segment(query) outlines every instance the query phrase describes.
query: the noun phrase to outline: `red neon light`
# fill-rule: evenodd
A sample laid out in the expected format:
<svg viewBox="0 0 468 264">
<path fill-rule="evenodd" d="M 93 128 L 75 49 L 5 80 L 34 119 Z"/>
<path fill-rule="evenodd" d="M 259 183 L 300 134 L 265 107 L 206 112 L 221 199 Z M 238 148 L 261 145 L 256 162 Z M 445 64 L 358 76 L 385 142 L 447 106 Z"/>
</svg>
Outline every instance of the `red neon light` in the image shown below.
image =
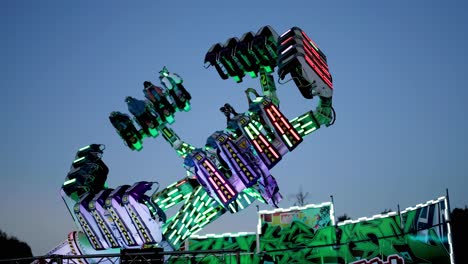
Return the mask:
<svg viewBox="0 0 468 264">
<path fill-rule="evenodd" d="M 328 65 L 326 63 L 318 53 L 314 47 L 311 47 L 309 43 L 303 41 L 305 48 L 306 46 L 306 51 L 309 51 L 309 53 L 314 54 L 318 59 L 320 63 L 321 64 L 327 69 L 328 69 Z M 307 36 L 306 37 L 307 39 L 311 41 Z"/>
<path fill-rule="evenodd" d="M 306 39 L 308 41 L 312 42 L 315 47 L 317 47 L 317 50 L 319 46 L 304 33 L 306 32 L 301 31 L 301 33 Z"/>
<path fill-rule="evenodd" d="M 279 156 L 276 152 L 271 146 L 271 143 L 270 145 L 263 136 L 262 134 L 260 137 L 260 138 L 263 142 L 268 148 L 273 155 L 274 155 L 278 160 Z"/>
<path fill-rule="evenodd" d="M 176 187 L 178 187 L 185 183 L 186 182 L 188 181 L 186 180 L 181 181 L 180 183 L 176 184 Z"/>
<path fill-rule="evenodd" d="M 292 39 L 293 37 L 292 36 L 288 38 L 282 42 L 281 41 L 281 45 L 283 45 Z"/>
<path fill-rule="evenodd" d="M 278 159 L 279 157 L 279 155 L 275 152 L 271 146 L 270 145 L 269 149 L 272 154 Z"/>
<path fill-rule="evenodd" d="M 321 72 L 314 63 L 315 62 L 311 61 L 306 55 L 306 60 L 309 64 L 316 72 L 323 81 L 332 89 L 333 89 L 333 85 L 332 84 L 329 80 L 325 78 Z"/>
<path fill-rule="evenodd" d="M 231 186 L 227 185 L 223 178 L 221 176 L 207 160 L 205 160 L 205 161 L 207 165 L 208 166 L 209 166 L 212 171 L 218 178 L 228 190 L 231 194 L 232 195 L 234 196 L 234 192 L 233 191 L 230 187 Z"/>
<path fill-rule="evenodd" d="M 254 145 L 258 148 L 256 149 L 260 151 L 258 152 L 263 152 L 263 150 L 258 144 L 255 140 L 253 141 Z"/>
<path fill-rule="evenodd" d="M 212 184 L 216 187 L 216 190 L 218 194 L 218 197 L 219 195 L 225 204 L 227 200 L 223 193 L 220 192 L 219 189 L 215 183 L 212 178 L 208 178 Z"/>
<path fill-rule="evenodd" d="M 288 123 L 288 121 L 287 123 L 283 117 L 280 117 L 281 120 L 287 128 L 288 129 L 290 129 L 290 127 Z"/>
<path fill-rule="evenodd" d="M 266 109 L 267 113 L 273 121 L 273 125 L 275 125 L 275 127 L 282 133 L 280 134 L 284 134 L 284 132 L 279 125 L 275 120 L 275 119 L 271 113 L 270 114 L 270 109 Z"/>
<path fill-rule="evenodd" d="M 328 70 L 328 66 L 322 61 L 320 57 L 317 58 L 318 55 L 316 54 L 312 54 L 309 50 L 309 48 L 306 48 L 305 50 L 307 54 L 308 55 L 313 58 L 313 59 L 324 73 L 327 75 L 327 78 L 331 78 L 331 75 Z M 321 65 L 325 65 L 325 67 L 323 66 Z M 313 49 L 312 50 L 313 52 Z"/>
</svg>

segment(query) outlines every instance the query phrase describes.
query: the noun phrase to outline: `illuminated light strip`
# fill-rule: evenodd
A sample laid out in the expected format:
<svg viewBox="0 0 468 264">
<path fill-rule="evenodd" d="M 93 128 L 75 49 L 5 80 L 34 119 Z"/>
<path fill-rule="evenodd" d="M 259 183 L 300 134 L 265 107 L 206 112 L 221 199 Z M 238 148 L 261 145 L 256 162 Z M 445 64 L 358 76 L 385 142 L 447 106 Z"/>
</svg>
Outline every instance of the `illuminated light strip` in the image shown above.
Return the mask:
<svg viewBox="0 0 468 264">
<path fill-rule="evenodd" d="M 173 200 L 176 200 L 184 196 L 181 194 L 178 195 L 173 198 Z"/>
<path fill-rule="evenodd" d="M 197 196 L 193 202 L 193 203 L 191 204 L 196 205 L 196 203 L 200 200 L 200 196 Z"/>
<path fill-rule="evenodd" d="M 259 151 L 259 152 L 263 152 L 263 150 L 258 144 L 255 140 L 253 142 L 255 146 L 256 146 Z"/>
<path fill-rule="evenodd" d="M 173 233 L 169 236 L 169 239 L 173 239 L 172 238 L 176 233 L 178 231 L 174 230 L 173 229 Z"/>
<path fill-rule="evenodd" d="M 285 138 L 286 143 L 291 147 L 293 146 L 289 139 L 288 139 L 286 135 L 283 134 L 282 136 L 284 140 Z"/>
<path fill-rule="evenodd" d="M 83 147 L 78 150 L 80 152 L 85 150 L 91 147 L 90 146 L 90 145 Z"/>
<path fill-rule="evenodd" d="M 169 196 L 177 192 L 178 190 L 179 189 L 175 189 L 171 191 L 168 193 Z"/>
<path fill-rule="evenodd" d="M 171 224 L 171 228 L 174 228 L 179 221 L 181 219 L 177 218 L 176 219 L 172 225 Z"/>
<path fill-rule="evenodd" d="M 235 192 L 231 189 L 229 185 L 227 185 L 223 178 L 219 174 L 213 167 L 210 163 L 205 160 L 206 163 L 210 168 L 213 172 L 224 185 L 225 183 L 225 186 L 231 194 L 233 197 L 235 194 Z"/>
<path fill-rule="evenodd" d="M 185 213 L 183 218 L 182 221 L 183 222 L 185 222 L 186 219 L 189 214 L 187 213 Z"/>
<path fill-rule="evenodd" d="M 305 136 L 306 135 L 316 130 L 316 127 L 314 127 L 304 132 Z"/>
<path fill-rule="evenodd" d="M 73 161 L 74 164 L 79 162 L 85 159 L 85 157 L 82 157 Z"/>
<path fill-rule="evenodd" d="M 63 184 L 65 186 L 73 183 L 76 182 L 76 178 L 73 178 L 73 179 L 65 181 Z"/>
<path fill-rule="evenodd" d="M 350 224 L 358 223 L 364 221 L 368 221 L 377 219 L 389 216 L 393 216 L 399 214 L 396 212 L 390 212 L 387 214 L 380 214 L 369 217 L 363 217 L 359 218 L 356 220 L 348 220 L 338 223 L 339 226 L 346 224 Z M 417 209 L 435 204 L 439 203 L 440 202 L 445 199 L 445 197 L 441 197 L 436 200 L 431 200 L 423 204 L 419 204 L 413 207 L 409 207 L 404 210 L 400 212 L 400 214 L 404 214 L 408 212 L 413 211 Z"/>
<path fill-rule="evenodd" d="M 292 29 L 288 29 L 287 31 L 280 36 L 280 38 L 288 34 L 291 30 Z"/>
<path fill-rule="evenodd" d="M 248 135 L 248 136 L 252 139 L 256 138 L 253 136 L 248 128 L 249 127 L 244 127 L 245 130 Z"/>
<path fill-rule="evenodd" d="M 209 179 L 209 180 L 214 186 L 216 190 L 219 190 L 219 188 L 211 177 L 207 179 Z"/>
<path fill-rule="evenodd" d="M 313 121 L 310 121 L 302 125 L 302 127 L 305 127 L 311 124 L 315 124 L 314 123 Z"/>
<path fill-rule="evenodd" d="M 260 133 L 252 123 L 249 123 L 249 127 L 251 127 L 254 133 L 258 135 L 260 134 Z"/>
<path fill-rule="evenodd" d="M 306 39 L 307 40 L 312 44 L 313 44 L 314 48 L 315 46 L 317 50 L 319 50 L 318 45 L 311 39 L 306 35 L 304 31 L 301 31 L 301 33 Z"/>
<path fill-rule="evenodd" d="M 245 194 L 243 195 L 246 200 L 247 200 L 248 204 L 251 204 L 252 203 L 249 198 L 247 194 Z"/>
<path fill-rule="evenodd" d="M 230 204 L 229 205 L 229 206 L 233 212 L 237 212 L 237 211 L 234 207 L 232 203 Z"/>
<path fill-rule="evenodd" d="M 160 202 L 163 203 L 164 203 L 172 199 L 170 198 L 172 197 L 169 197 L 165 198 L 165 199 Z"/>
<path fill-rule="evenodd" d="M 200 239 L 217 238 L 236 237 L 245 236 L 256 235 L 256 233 L 254 232 L 240 232 L 236 233 L 230 233 L 216 234 L 212 234 L 198 235 L 195 234 L 189 237 L 192 239 Z"/>
<path fill-rule="evenodd" d="M 272 120 L 273 121 L 273 125 L 279 130 L 281 134 L 284 134 L 285 133 L 283 129 L 281 127 L 276 121 L 276 119 L 270 111 L 270 108 L 269 108 L 265 110 L 268 112 L 267 113 Z"/>
<path fill-rule="evenodd" d="M 450 252 L 449 251 L 451 263 L 455 263 L 455 258 L 453 248 L 453 243 L 451 235 L 452 231 L 451 230 L 451 223 L 449 222 L 447 222 L 447 235 L 449 244 L 449 248 Z M 445 210 L 445 220 L 450 219 L 450 214 L 449 209 L 448 200 L 445 196 L 444 198 Z"/>
<path fill-rule="evenodd" d="M 185 239 L 189 234 L 190 230 L 187 229 L 185 233 L 182 235 L 182 239 Z"/>
<path fill-rule="evenodd" d="M 201 187 L 199 187 L 195 192 L 193 195 L 197 195 L 201 190 Z"/>
<path fill-rule="evenodd" d="M 207 195 L 206 191 L 201 197 L 200 200 L 203 200 Z"/>
<path fill-rule="evenodd" d="M 273 109 L 273 110 L 281 120 L 286 126 L 289 130 L 290 128 L 290 127 L 288 123 L 284 118 L 284 115 L 281 114 L 277 108 L 273 105 L 272 104 L 270 108 Z M 290 131 L 296 139 L 296 140 L 300 140 L 300 137 L 296 134 L 294 130 L 290 130 Z"/>
<path fill-rule="evenodd" d="M 192 218 L 190 218 L 188 223 L 186 225 L 188 228 L 194 219 Z"/>
<path fill-rule="evenodd" d="M 218 214 L 218 212 L 214 212 L 209 216 L 207 216 L 207 220 L 209 220 Z"/>
<path fill-rule="evenodd" d="M 280 120 L 283 122 L 287 129 L 290 129 L 291 128 L 289 124 L 287 123 L 289 122 L 286 122 L 283 116 L 279 116 Z"/>
<path fill-rule="evenodd" d="M 172 202 L 168 204 L 167 203 L 166 208 L 168 208 L 176 204 L 175 202 Z"/>
<path fill-rule="evenodd" d="M 177 244 L 178 240 L 182 237 L 178 236 L 177 237 L 173 243 L 176 244 Z"/>
<path fill-rule="evenodd" d="M 291 36 L 286 39 L 287 40 L 282 41 L 280 45 L 281 45 L 281 46 L 285 44 L 294 38 L 292 37 L 294 36 Z M 282 52 L 281 54 L 285 53 L 286 52 Z"/>
<path fill-rule="evenodd" d="M 214 207 L 212 207 L 208 208 L 205 212 L 202 213 L 205 215 L 209 213 L 210 211 L 214 210 Z"/>
<path fill-rule="evenodd" d="M 292 45 L 288 47 L 288 48 L 281 52 L 281 56 L 282 55 L 292 49 L 293 46 Z"/>
<path fill-rule="evenodd" d="M 241 202 L 238 201 L 240 200 L 236 200 L 237 203 L 241 208 L 242 211 L 244 208 L 244 207 Z"/>
<path fill-rule="evenodd" d="M 268 148 L 273 155 L 278 159 L 279 158 L 279 154 L 276 152 L 277 151 L 273 149 L 270 143 L 266 141 L 266 140 L 263 136 L 263 135 L 258 136 L 260 137 L 260 138 L 267 147 L 268 145 Z"/>
<path fill-rule="evenodd" d="M 183 229 L 187 227 L 186 226 L 184 223 L 181 223 L 181 225 L 177 231 L 177 234 L 180 235 Z"/>
<path fill-rule="evenodd" d="M 320 56 L 314 48 L 311 48 L 308 42 L 304 41 L 303 42 L 305 49 L 304 49 L 308 55 L 313 58 L 317 61 L 319 67 L 324 70 L 329 78 L 331 77 L 331 74 L 329 72 L 327 63 L 323 60 L 322 56 Z"/>
<path fill-rule="evenodd" d="M 192 217 L 195 212 L 195 210 L 192 210 L 190 214 L 189 213 L 189 217 Z"/>
<path fill-rule="evenodd" d="M 326 78 L 324 78 L 323 74 L 321 72 L 317 67 L 313 61 L 312 61 L 306 56 L 305 58 L 309 65 L 312 66 L 312 67 L 323 81 L 332 89 L 333 89 L 333 84 Z"/>
<path fill-rule="evenodd" d="M 183 180 L 181 181 L 175 185 L 177 186 L 175 187 L 178 187 L 187 182 L 187 180 Z"/>
<path fill-rule="evenodd" d="M 319 68 L 317 69 L 318 75 L 325 75 L 324 78 L 327 78 L 325 79 L 329 80 L 331 79 L 331 75 L 329 72 L 328 68 L 324 68 L 320 63 L 321 62 L 316 60 L 318 59 L 313 55 L 306 49 L 306 56 L 304 57 L 310 58 L 308 59 L 312 58 L 311 61 L 313 61 L 316 66 Z"/>
<path fill-rule="evenodd" d="M 284 123 L 288 127 L 289 131 L 293 136 L 294 138 L 295 136 L 296 140 L 300 141 L 301 139 L 299 135 L 298 135 L 294 129 L 291 129 L 287 123 L 287 121 L 286 123 L 283 117 L 281 117 L 281 118 Z"/>
<path fill-rule="evenodd" d="M 197 211 L 201 211 L 200 210 L 204 204 L 203 202 L 200 202 L 200 204 L 197 209 Z"/>
<path fill-rule="evenodd" d="M 325 65 L 325 62 L 321 55 L 319 54 L 318 53 L 318 49 L 319 51 L 318 45 L 311 39 L 302 31 L 301 33 L 308 42 L 305 42 L 308 44 L 309 43 L 313 44 L 311 45 L 316 49 L 312 49 L 312 50 L 323 62 Z"/>
</svg>

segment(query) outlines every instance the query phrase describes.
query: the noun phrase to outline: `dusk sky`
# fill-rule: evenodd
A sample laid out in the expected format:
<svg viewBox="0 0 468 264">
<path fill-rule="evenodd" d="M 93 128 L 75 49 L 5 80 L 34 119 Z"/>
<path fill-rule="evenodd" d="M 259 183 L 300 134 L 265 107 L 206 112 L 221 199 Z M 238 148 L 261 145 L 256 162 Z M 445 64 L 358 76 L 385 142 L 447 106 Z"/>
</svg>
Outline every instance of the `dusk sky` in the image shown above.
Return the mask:
<svg viewBox="0 0 468 264">
<path fill-rule="evenodd" d="M 91 143 L 106 144 L 103 161 L 110 167 L 108 186 L 113 187 L 142 180 L 158 181 L 162 188 L 185 176 L 182 161 L 162 138 L 146 139 L 141 152 L 134 152 L 126 147 L 108 120 L 109 113 L 116 110 L 128 113 L 124 98 L 130 96 L 142 99 L 143 80 L 158 82 L 157 77 L 163 66 L 183 77 L 185 86 L 193 96 L 191 112 L 177 113 L 173 129 L 187 142 L 202 148 L 211 132 L 225 128 L 226 120 L 218 108 L 228 101 L 239 113 L 248 110 L 243 90 L 249 87 L 260 89 L 259 80 L 248 77 L 239 85 L 233 80 L 222 80 L 213 68 L 205 69 L 203 63 L 205 53 L 214 44 L 270 24 L 280 34 L 294 26 L 302 28 L 320 47 L 326 55 L 334 83 L 334 106 L 338 116 L 335 125 L 323 128 L 307 137 L 304 142 L 272 170 L 284 197 L 280 207 L 290 207 L 294 201 L 291 197 L 301 189 L 309 194 L 307 201 L 316 204 L 329 201 L 334 195 L 336 215 L 346 214 L 355 219 L 380 213 L 386 209 L 401 209 L 443 196 L 448 187 L 452 208 L 468 206 L 468 125 L 467 120 L 468 30 L 467 1 L 370 1 L 139 1 L 34 1 L 6 0 L 0 2 L 0 73 L 2 128 L 0 203 L 0 229 L 28 243 L 36 255 L 43 255 L 64 240 L 69 232 L 77 229 L 58 192 L 78 149 Z M 257 223 L 256 206 L 252 206 L 236 215 L 226 214 L 203 230 L 200 234 L 246 231 L 254 232 Z M 297 88 L 291 83 L 277 85 L 281 111 L 292 118 L 316 107 L 317 101 L 302 98 Z M 273 209 L 257 202 L 261 209 Z"/>
</svg>

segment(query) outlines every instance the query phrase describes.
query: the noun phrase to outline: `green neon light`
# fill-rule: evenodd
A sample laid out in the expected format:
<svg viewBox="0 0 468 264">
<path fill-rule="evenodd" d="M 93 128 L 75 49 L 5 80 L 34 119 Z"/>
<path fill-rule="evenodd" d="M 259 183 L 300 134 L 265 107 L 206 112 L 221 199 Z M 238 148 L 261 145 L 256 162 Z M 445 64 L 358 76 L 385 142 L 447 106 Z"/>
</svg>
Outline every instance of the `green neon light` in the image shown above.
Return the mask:
<svg viewBox="0 0 468 264">
<path fill-rule="evenodd" d="M 200 210 L 204 204 L 205 203 L 201 202 L 197 209 L 197 211 L 201 211 Z"/>
<path fill-rule="evenodd" d="M 171 200 L 171 197 L 169 197 L 165 198 L 165 199 L 161 201 L 161 203 L 165 203 L 170 200 Z"/>
<path fill-rule="evenodd" d="M 252 203 L 249 198 L 247 194 L 244 194 L 244 198 L 246 199 L 249 204 L 251 204 Z"/>
<path fill-rule="evenodd" d="M 171 228 L 174 228 L 179 221 L 181 219 L 177 218 L 172 225 Z"/>
<path fill-rule="evenodd" d="M 232 204 L 233 203 L 229 204 L 229 206 L 233 212 L 237 212 L 237 211 Z"/>
<path fill-rule="evenodd" d="M 86 149 L 90 148 L 90 145 L 83 147 L 79 149 L 79 152 L 86 150 Z"/>
<path fill-rule="evenodd" d="M 77 163 L 85 159 L 85 157 L 81 157 L 81 158 L 74 160 L 73 163 Z"/>
<path fill-rule="evenodd" d="M 135 142 L 137 143 L 133 143 L 132 145 L 135 149 L 136 150 L 138 151 L 142 149 L 142 144 L 139 142 Z"/>
<path fill-rule="evenodd" d="M 316 127 L 313 127 L 313 128 L 306 131 L 303 133 L 306 135 L 316 130 Z"/>
<path fill-rule="evenodd" d="M 310 116 L 308 115 L 310 114 L 306 114 L 298 118 L 298 121 L 300 121 Z"/>
<path fill-rule="evenodd" d="M 176 230 L 174 230 L 174 231 L 169 237 L 169 239 L 173 239 L 171 238 L 176 234 Z"/>
<path fill-rule="evenodd" d="M 253 136 L 248 128 L 249 127 L 244 127 L 244 128 L 247 133 L 249 137 L 249 138 L 253 140 L 254 138 L 254 136 Z"/>
<path fill-rule="evenodd" d="M 285 140 L 287 144 L 288 144 L 291 148 L 292 144 L 288 138 L 287 139 L 286 135 L 283 134 L 282 136 Z"/>
<path fill-rule="evenodd" d="M 153 138 L 154 137 L 158 136 L 159 133 L 158 130 L 153 128 L 154 129 L 149 129 L 150 134 Z"/>
<path fill-rule="evenodd" d="M 176 196 L 172 199 L 175 200 L 176 200 L 182 197 L 184 195 L 180 194 Z"/>
<path fill-rule="evenodd" d="M 241 208 L 242 211 L 244 208 L 244 207 L 241 202 L 238 201 L 240 200 L 236 200 L 236 201 Z"/>
<path fill-rule="evenodd" d="M 249 123 L 249 127 L 251 127 L 253 131 L 256 135 L 259 135 L 260 134 L 258 130 L 256 128 L 252 123 Z"/>
<path fill-rule="evenodd" d="M 184 111 L 188 112 L 191 108 L 190 103 L 189 105 L 188 101 L 183 109 Z"/>
<path fill-rule="evenodd" d="M 306 123 L 301 127 L 305 127 L 310 125 L 314 123 L 313 121 L 310 121 Z"/>
<path fill-rule="evenodd" d="M 193 220 L 193 218 L 190 218 L 189 221 L 186 226 L 189 227 L 187 226 L 191 226 L 190 225 Z"/>
<path fill-rule="evenodd" d="M 169 192 L 168 193 L 169 196 L 177 192 L 178 190 L 179 189 L 175 189 Z"/>
<path fill-rule="evenodd" d="M 185 221 L 188 215 L 188 213 L 185 213 L 183 218 L 182 221 L 182 222 L 186 222 Z"/>
<path fill-rule="evenodd" d="M 206 215 L 207 214 L 213 210 L 214 210 L 214 207 L 211 207 L 209 208 L 205 211 L 202 213 Z"/>
<path fill-rule="evenodd" d="M 76 182 L 76 178 L 75 178 L 65 181 L 63 185 L 65 186 L 73 183 Z"/>
</svg>

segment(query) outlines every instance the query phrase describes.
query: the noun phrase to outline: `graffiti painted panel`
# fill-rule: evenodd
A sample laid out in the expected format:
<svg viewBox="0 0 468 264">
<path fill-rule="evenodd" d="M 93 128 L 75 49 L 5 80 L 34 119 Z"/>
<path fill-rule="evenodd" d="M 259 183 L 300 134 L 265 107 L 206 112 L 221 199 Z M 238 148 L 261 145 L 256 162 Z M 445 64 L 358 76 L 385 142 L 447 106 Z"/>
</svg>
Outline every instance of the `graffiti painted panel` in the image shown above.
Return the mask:
<svg viewBox="0 0 468 264">
<path fill-rule="evenodd" d="M 239 235 L 211 236 L 192 238 L 189 241 L 190 250 L 215 250 L 238 249 L 241 254 L 240 263 L 312 263 L 323 264 L 328 263 L 377 264 L 402 264 L 407 263 L 418 264 L 448 264 L 453 263 L 448 217 L 447 200 L 444 197 L 407 209 L 400 213 L 394 212 L 353 221 L 349 220 L 335 225 L 332 220 L 333 207 L 329 205 L 316 207 L 289 210 L 285 209 L 268 212 L 259 212 L 259 248 L 257 253 L 255 233 Z M 198 263 L 236 263 L 236 259 L 232 256 L 205 256 L 196 259 Z"/>
</svg>

